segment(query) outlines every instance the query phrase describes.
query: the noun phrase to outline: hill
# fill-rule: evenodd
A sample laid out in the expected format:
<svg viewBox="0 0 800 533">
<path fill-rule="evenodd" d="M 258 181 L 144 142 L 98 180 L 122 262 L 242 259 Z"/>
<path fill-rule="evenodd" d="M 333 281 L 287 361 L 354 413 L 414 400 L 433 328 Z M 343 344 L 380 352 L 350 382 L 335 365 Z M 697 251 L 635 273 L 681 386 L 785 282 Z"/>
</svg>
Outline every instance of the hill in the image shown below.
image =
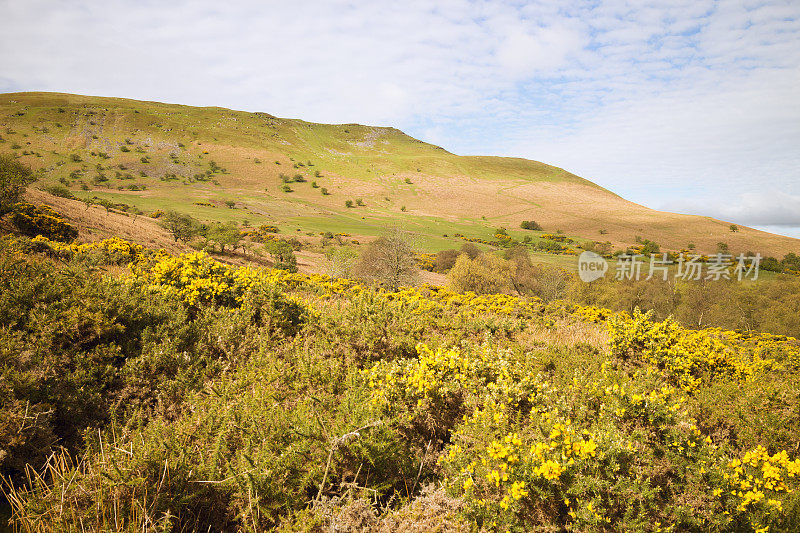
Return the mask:
<svg viewBox="0 0 800 533">
<path fill-rule="evenodd" d="M 51 93 L 0 94 L 0 151 L 16 153 L 24 163 L 46 172 L 38 187 L 62 183 L 78 198 L 93 197 L 109 200 L 131 211 L 147 213 L 172 207 L 206 221 L 235 221 L 248 224 L 277 224 L 283 234 L 315 236 L 320 232 L 348 233 L 357 239 L 376 236 L 388 226 L 400 225 L 415 234 L 419 250 L 432 251 L 461 246 L 457 234 L 470 238 L 488 238 L 499 227 L 507 227 L 513 236 L 537 235 L 517 228 L 522 220 L 535 220 L 549 233 L 561 231 L 580 240 L 608 241 L 616 248 L 626 248 L 641 238 L 656 241 L 665 249 L 678 250 L 694 244 L 697 250 L 710 253 L 723 241 L 734 252 L 754 251 L 779 257 L 800 249 L 800 241 L 740 226 L 737 232 L 730 231 L 730 223 L 705 217 L 660 212 L 629 202 L 587 180 L 551 165 L 519 158 L 460 156 L 413 138 L 396 129 L 352 124 L 321 124 L 214 107 L 196 107 L 130 100 Z"/>
</svg>

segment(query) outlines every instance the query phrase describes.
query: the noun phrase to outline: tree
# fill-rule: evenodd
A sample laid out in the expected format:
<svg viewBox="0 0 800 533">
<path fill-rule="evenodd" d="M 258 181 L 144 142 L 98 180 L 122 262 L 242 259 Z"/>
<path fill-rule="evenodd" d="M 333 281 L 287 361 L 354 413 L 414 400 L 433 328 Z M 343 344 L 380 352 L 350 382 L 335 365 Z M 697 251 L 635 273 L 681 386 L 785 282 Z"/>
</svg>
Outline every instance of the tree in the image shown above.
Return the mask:
<svg viewBox="0 0 800 533">
<path fill-rule="evenodd" d="M 648 239 L 641 240 L 642 245 L 641 252 L 645 257 L 649 257 L 652 254 L 656 254 L 660 252 L 660 246 L 655 242 Z"/>
<path fill-rule="evenodd" d="M 272 256 L 275 263 L 272 268 L 282 270 L 286 270 L 290 272 L 297 272 L 297 260 L 292 245 L 286 241 L 278 240 L 266 241 L 264 245 L 265 250 Z"/>
<path fill-rule="evenodd" d="M 530 230 L 541 231 L 542 229 L 541 225 L 535 221 L 522 221 L 520 225 L 521 228 L 524 229 Z"/>
<path fill-rule="evenodd" d="M 482 254 L 472 259 L 465 253 L 459 256 L 449 273 L 448 278 L 451 288 L 458 292 L 472 291 L 478 294 L 511 293 L 513 289 L 511 281 L 515 265 L 511 262 L 490 254 Z"/>
<path fill-rule="evenodd" d="M 354 273 L 358 277 L 394 291 L 402 285 L 412 284 L 416 279 L 417 273 L 416 256 L 410 245 L 404 239 L 401 232 L 396 230 L 388 235 L 380 237 L 367 246 L 355 266 Z"/>
<path fill-rule="evenodd" d="M 783 267 L 780 261 L 777 258 L 769 256 L 762 259 L 759 267 L 761 270 L 775 272 L 783 272 Z"/>
<path fill-rule="evenodd" d="M 469 242 L 465 242 L 462 246 L 461 250 L 462 254 L 466 254 L 470 259 L 474 259 L 478 257 L 482 253 L 479 247 L 473 243 Z"/>
<path fill-rule="evenodd" d="M 173 210 L 169 210 L 161 217 L 159 224 L 165 229 L 171 233 L 176 242 L 181 241 L 187 242 L 197 235 L 200 227 L 199 222 L 190 215 L 177 212 Z"/>
<path fill-rule="evenodd" d="M 533 286 L 527 287 L 527 293 L 538 297 L 547 302 L 563 298 L 569 288 L 569 284 L 571 277 L 569 273 L 563 269 L 551 266 L 543 265 L 533 265 L 527 268 L 532 270 L 531 278 L 534 280 Z M 524 279 L 519 274 L 517 279 Z"/>
<path fill-rule="evenodd" d="M 508 248 L 503 257 L 511 263 L 509 280 L 517 293 L 521 295 L 532 295 L 538 297 L 547 302 L 562 298 L 568 289 L 570 277 L 569 273 L 560 268 L 543 265 L 533 265 L 527 247 L 519 245 Z"/>
<path fill-rule="evenodd" d="M 787 270 L 800 271 L 800 256 L 794 253 L 787 253 L 781 261 L 781 265 Z M 751 257 L 755 255 L 751 253 L 748 255 Z"/>
<path fill-rule="evenodd" d="M 327 272 L 331 277 L 338 278 L 348 278 L 352 276 L 353 268 L 359 258 L 358 253 L 355 248 L 347 246 L 342 247 L 329 247 L 325 252 Z"/>
<path fill-rule="evenodd" d="M 235 247 L 241 239 L 241 233 L 235 222 L 231 222 L 223 223 L 216 223 L 209 228 L 207 234 L 207 238 L 220 246 L 221 253 L 225 253 L 225 247 L 228 246 Z"/>
<path fill-rule="evenodd" d="M 457 259 L 461 254 L 458 250 L 443 250 L 436 253 L 436 256 L 434 262 L 434 272 L 442 273 L 446 273 L 454 266 Z"/>
<path fill-rule="evenodd" d="M 3 216 L 11 211 L 14 204 L 19 202 L 26 188 L 30 183 L 34 182 L 37 178 L 32 172 L 30 168 L 20 163 L 15 159 L 6 155 L 0 155 L 0 216 Z"/>
</svg>

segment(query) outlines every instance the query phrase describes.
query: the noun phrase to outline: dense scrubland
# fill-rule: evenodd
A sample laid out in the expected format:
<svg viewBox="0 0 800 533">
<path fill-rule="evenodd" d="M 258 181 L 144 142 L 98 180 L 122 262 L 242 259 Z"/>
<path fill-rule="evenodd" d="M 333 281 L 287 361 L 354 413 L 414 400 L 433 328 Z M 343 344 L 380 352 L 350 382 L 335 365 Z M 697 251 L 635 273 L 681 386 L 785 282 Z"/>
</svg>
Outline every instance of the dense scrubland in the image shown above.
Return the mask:
<svg viewBox="0 0 800 533">
<path fill-rule="evenodd" d="M 226 266 L 199 252 L 175 256 L 116 239 L 90 244 L 61 244 L 46 238 L 5 237 L 0 258 L 2 393 L 0 465 L 15 527 L 22 531 L 145 530 L 182 531 L 294 530 L 789 531 L 800 527 L 798 495 L 800 414 L 800 346 L 794 338 L 739 330 L 693 329 L 637 311 L 618 313 L 600 307 L 505 294 L 478 294 L 434 287 L 380 288 L 348 280 L 272 269 Z"/>
<path fill-rule="evenodd" d="M 754 282 L 578 281 L 573 272 L 533 262 L 530 253 L 572 254 L 582 247 L 613 255 L 603 244 L 543 232 L 536 221 L 521 221 L 524 237 L 497 227 L 489 240 L 453 234 L 459 247 L 422 255 L 396 230 L 362 244 L 346 231 L 323 231 L 318 246 L 330 275 L 298 273 L 295 252 L 306 244 L 269 223 L 247 228 L 225 220 L 200 220 L 185 212 L 159 210 L 149 213 L 187 253 L 171 253 L 119 238 L 78 242 L 79 228 L 53 208 L 24 202 L 24 190 L 36 177 L 14 157 L 0 157 L 0 487 L 15 531 L 797 531 L 800 525 L 800 285 L 794 253 L 768 263 L 773 272 Z M 419 268 L 439 273 L 446 287 L 422 283 Z M 651 239 L 639 239 L 628 252 L 660 252 Z M 119 207 L 105 201 L 107 213 Z"/>
</svg>

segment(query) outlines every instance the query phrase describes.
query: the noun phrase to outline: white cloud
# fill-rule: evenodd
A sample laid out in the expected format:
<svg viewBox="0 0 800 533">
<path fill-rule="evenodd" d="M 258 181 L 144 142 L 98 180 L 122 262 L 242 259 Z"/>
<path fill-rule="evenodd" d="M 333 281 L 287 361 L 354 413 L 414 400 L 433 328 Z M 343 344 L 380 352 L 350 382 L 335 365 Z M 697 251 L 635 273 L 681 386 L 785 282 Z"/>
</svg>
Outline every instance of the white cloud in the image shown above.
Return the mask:
<svg viewBox="0 0 800 533">
<path fill-rule="evenodd" d="M 778 234 L 800 239 L 800 226 L 789 227 L 788 226 L 762 225 L 753 226 L 757 229 L 771 233 Z"/>
<path fill-rule="evenodd" d="M 747 225 L 755 226 L 800 227 L 800 195 L 791 195 L 778 190 L 768 188 L 764 191 L 743 193 L 739 195 L 736 202 L 717 205 L 710 208 L 699 201 L 690 199 L 674 201 L 667 205 L 674 210 L 680 212 L 691 212 L 706 211 L 711 216 L 725 220 L 734 220 Z"/>
<path fill-rule="evenodd" d="M 552 70 L 565 65 L 569 57 L 580 51 L 585 45 L 585 40 L 578 31 L 562 26 L 550 26 L 552 27 L 536 28 L 532 33 L 520 28 L 513 29 L 503 39 L 497 49 L 497 58 L 502 69 L 506 71 L 513 77 L 530 77 L 539 72 Z"/>
</svg>

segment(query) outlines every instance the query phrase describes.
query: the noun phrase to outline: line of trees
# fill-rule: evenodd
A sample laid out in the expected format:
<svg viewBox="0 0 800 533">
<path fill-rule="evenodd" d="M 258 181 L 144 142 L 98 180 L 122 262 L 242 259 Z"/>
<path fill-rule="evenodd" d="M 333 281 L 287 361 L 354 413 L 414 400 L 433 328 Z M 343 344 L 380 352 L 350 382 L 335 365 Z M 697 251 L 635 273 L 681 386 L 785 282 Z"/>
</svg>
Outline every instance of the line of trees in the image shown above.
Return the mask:
<svg viewBox="0 0 800 533">
<path fill-rule="evenodd" d="M 223 254 L 230 250 L 236 250 L 242 243 L 242 234 L 237 224 L 232 221 L 222 223 L 204 224 L 188 214 L 169 210 L 159 220 L 159 224 L 170 233 L 176 242 L 188 243 L 196 238 L 201 237 L 219 247 L 219 252 Z M 293 271 L 297 271 L 297 262 L 293 246 L 286 241 L 274 240 L 264 241 L 264 251 L 271 256 L 274 263 L 274 268 Z"/>
</svg>

